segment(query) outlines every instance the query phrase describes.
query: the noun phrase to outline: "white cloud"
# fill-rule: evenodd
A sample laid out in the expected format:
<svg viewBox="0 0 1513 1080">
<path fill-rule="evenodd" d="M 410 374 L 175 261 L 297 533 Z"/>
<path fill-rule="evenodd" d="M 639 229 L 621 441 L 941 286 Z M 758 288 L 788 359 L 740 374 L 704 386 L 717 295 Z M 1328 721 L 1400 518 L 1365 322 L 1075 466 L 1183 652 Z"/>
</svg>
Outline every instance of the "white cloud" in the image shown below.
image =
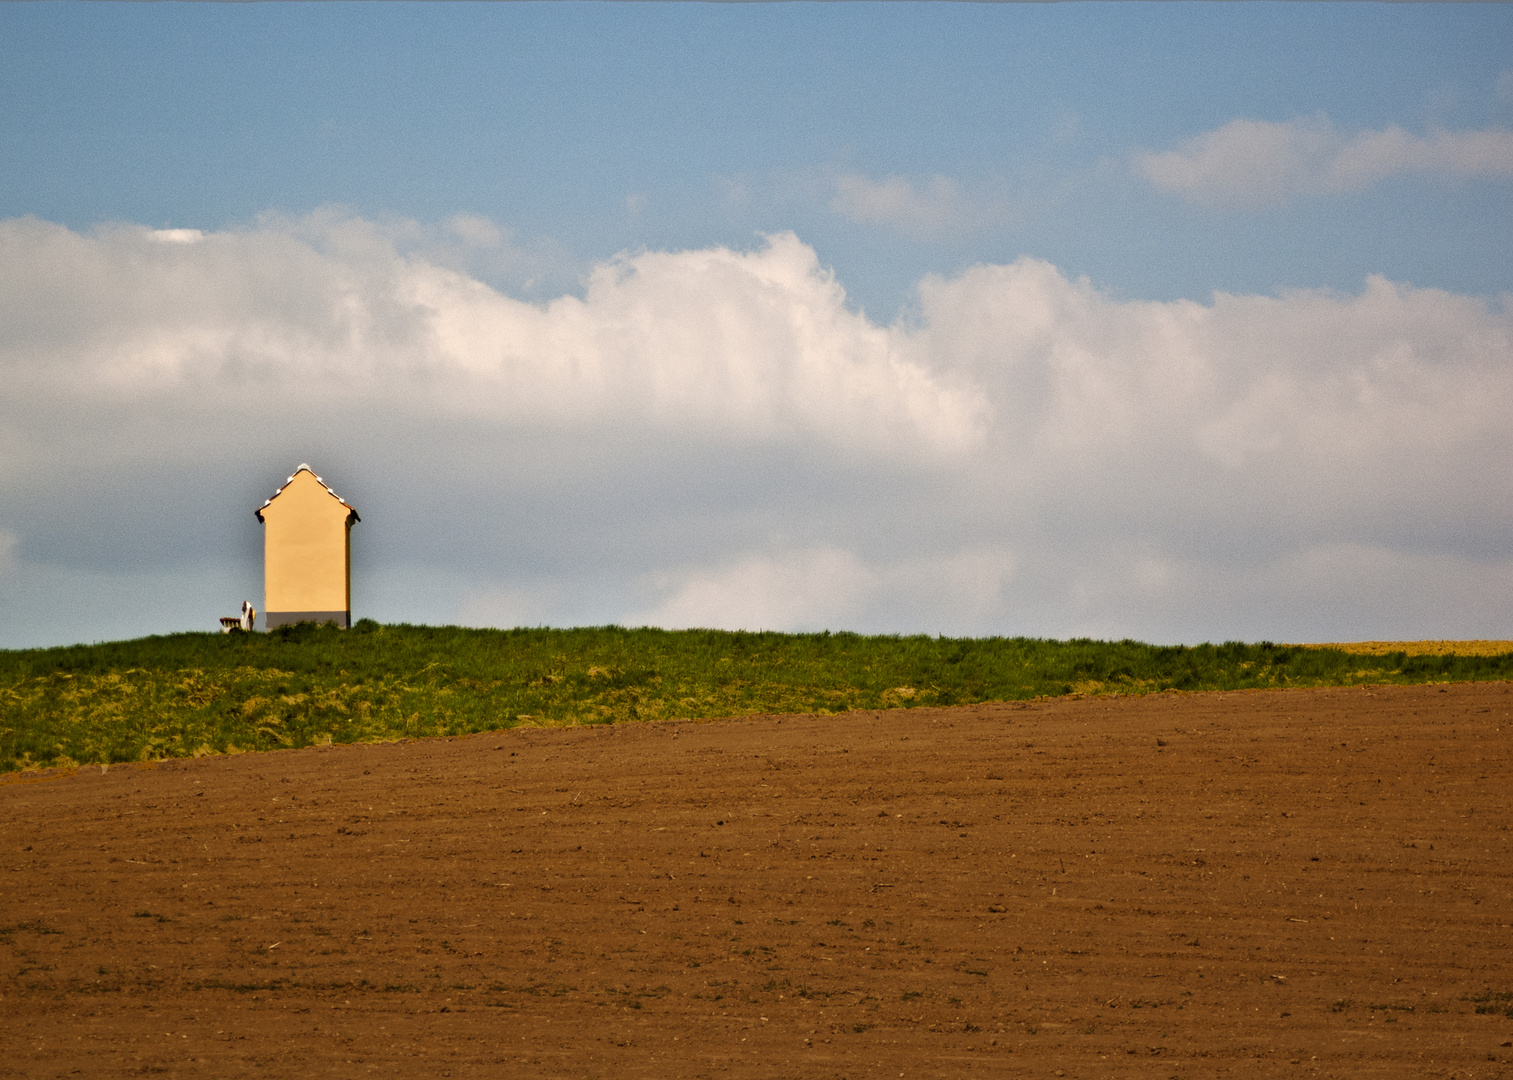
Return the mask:
<svg viewBox="0 0 1513 1080">
<path fill-rule="evenodd" d="M 675 628 L 772 629 L 819 629 L 847 622 L 876 587 L 875 575 L 850 552 L 828 547 L 786 553 L 776 557 L 752 553 L 722 567 L 675 574 L 659 574 L 656 584 L 672 593 L 660 605 L 631 622 Z"/>
<path fill-rule="evenodd" d="M 1499 128 L 1457 132 L 1439 130 L 1416 136 L 1397 126 L 1344 135 L 1325 116 L 1319 115 L 1283 122 L 1237 119 L 1193 138 L 1174 150 L 1138 153 L 1134 160 L 1136 169 L 1157 188 L 1202 203 L 1221 206 L 1258 207 L 1279 204 L 1293 196 L 1360 192 L 1383 180 L 1400 175 L 1413 174 L 1442 179 L 1485 176 L 1513 177 L 1513 131 Z"/>
<path fill-rule="evenodd" d="M 200 242 L 204 237 L 204 233 L 197 229 L 180 228 L 178 229 L 164 229 L 154 230 L 149 233 L 150 238 L 159 242 L 184 244 Z"/>
<path fill-rule="evenodd" d="M 83 234 L 29 218 L 0 224 L 0 529 L 16 538 L 4 590 L 4 644 L 27 644 L 28 627 L 55 627 L 60 579 L 227 581 L 224 598 L 197 596 L 186 626 L 235 608 L 256 576 L 259 533 L 251 512 L 296 463 L 307 459 L 361 508 L 353 575 L 362 615 L 498 624 L 607 622 L 965 633 L 1114 634 L 1166 639 L 1505 633 L 1513 614 L 1513 349 L 1509 305 L 1371 278 L 1358 294 L 1309 291 L 1165 303 L 1119 300 L 1032 258 L 923 280 L 912 319 L 884 326 L 848 309 L 843 289 L 796 236 L 779 234 L 754 251 L 643 252 L 594 267 L 580 295 L 522 302 L 422 252 L 441 233 L 479 248 L 496 243 L 485 223 L 464 219 L 410 232 L 331 213 L 165 245 L 148 229 L 120 226 Z"/>
<path fill-rule="evenodd" d="M 695 627 L 744 630 L 785 629 L 817 630 L 832 627 L 867 626 L 899 632 L 927 632 L 937 629 L 943 607 L 951 612 L 947 620 L 958 634 L 965 628 L 981 631 L 1006 614 L 1005 591 L 1014 570 L 1012 553 L 988 547 L 970 547 L 945 554 L 866 564 L 853 551 L 823 546 L 774 552 L 749 552 L 718 566 L 685 568 L 653 575 L 652 586 L 664 596 L 653 608 L 630 617 L 629 622 L 673 628 Z"/>
<path fill-rule="evenodd" d="M 380 261 L 398 256 L 453 270 L 479 280 L 505 293 L 543 299 L 574 290 L 589 267 L 559 243 L 548 238 L 527 239 L 479 214 L 458 214 L 432 224 L 404 218 L 376 220 L 358 219 L 340 207 L 330 206 L 298 218 L 270 212 L 259 216 L 257 232 L 290 237 L 323 254 L 352 257 L 363 251 Z"/>
<path fill-rule="evenodd" d="M 9 323 L 0 365 L 29 392 L 114 402 L 146 397 L 188 409 L 211 400 L 265 410 L 272 398 L 301 414 L 300 396 L 422 414 L 435 410 L 526 426 L 648 425 L 758 440 L 795 437 L 843 449 L 961 452 L 980 434 L 982 403 L 900 354 L 890 333 L 845 309 L 843 290 L 791 233 L 772 237 L 761 251 L 648 252 L 601 265 L 589 277 L 584 297 L 561 296 L 544 305 L 522 302 L 418 256 L 402 257 L 384 232 L 352 219 L 271 222 L 259 232 L 215 234 L 190 247 L 155 245 L 146 231 L 117 227 L 88 237 L 24 218 L 0 225 L 0 307 Z"/>
<path fill-rule="evenodd" d="M 912 181 L 902 176 L 892 175 L 876 182 L 861 174 L 844 174 L 836 178 L 836 193 L 831 203 L 832 210 L 858 223 L 890 225 L 909 232 L 934 233 L 956 224 L 962 212 L 962 196 L 957 183 L 941 175 L 933 176 L 923 191 L 917 189 Z"/>
<path fill-rule="evenodd" d="M 476 215 L 455 215 L 446 222 L 447 227 L 452 234 L 466 244 L 480 248 L 497 249 L 504 243 L 504 235 L 497 225 L 488 218 Z"/>
<path fill-rule="evenodd" d="M 971 231 L 1006 221 L 1010 215 L 1002 200 L 964 191 L 956 181 L 938 174 L 919 185 L 907 177 L 893 174 L 876 181 L 862 174 L 846 173 L 835 177 L 835 193 L 830 203 L 830 210 L 856 223 L 884 225 L 919 240 L 930 240 Z"/>
</svg>

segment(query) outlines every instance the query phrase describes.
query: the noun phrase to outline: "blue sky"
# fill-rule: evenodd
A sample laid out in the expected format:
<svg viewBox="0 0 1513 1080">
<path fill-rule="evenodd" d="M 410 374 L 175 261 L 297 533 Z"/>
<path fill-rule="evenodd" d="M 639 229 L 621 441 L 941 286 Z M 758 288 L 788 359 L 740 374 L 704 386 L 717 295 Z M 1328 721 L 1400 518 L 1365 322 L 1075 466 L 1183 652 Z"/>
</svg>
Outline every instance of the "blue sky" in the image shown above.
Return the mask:
<svg viewBox="0 0 1513 1080">
<path fill-rule="evenodd" d="M 1507 72 L 1513 15 L 1505 5 L 579 5 L 33 5 L 3 9 L 5 96 L 0 215 L 33 215 L 79 228 L 110 220 L 209 229 L 248 224 L 269 210 L 298 215 L 334 203 L 365 216 L 431 220 L 476 213 L 587 261 L 628 249 L 748 245 L 756 233 L 797 229 L 873 312 L 890 317 L 919 275 L 1031 254 L 1132 297 L 1157 298 L 1315 286 L 1357 288 L 1368 274 L 1483 294 L 1508 289 L 1513 198 L 1505 181 L 1440 184 L 1406 176 L 1364 193 L 1245 214 L 1197 213 L 1130 175 L 1130 154 L 1169 147 L 1239 117 L 1283 122 L 1324 113 L 1341 129 L 1478 129 L 1513 122 Z M 834 175 L 951 179 L 1004 211 L 923 239 L 832 212 Z"/>
<path fill-rule="evenodd" d="M 1132 635 L 1161 639 L 1510 635 L 1508 510 L 1487 503 L 1506 477 L 1513 180 L 1513 6 L 1431 4 L 320 4 L 137 5 L 0 4 L 0 365 L 10 372 L 0 411 L 0 647 L 205 626 L 259 591 L 254 506 L 306 458 L 363 511 L 358 595 L 378 618 L 486 623 L 636 621 L 935 632 Z M 249 449 L 226 452 L 217 424 L 248 422 Z"/>
</svg>

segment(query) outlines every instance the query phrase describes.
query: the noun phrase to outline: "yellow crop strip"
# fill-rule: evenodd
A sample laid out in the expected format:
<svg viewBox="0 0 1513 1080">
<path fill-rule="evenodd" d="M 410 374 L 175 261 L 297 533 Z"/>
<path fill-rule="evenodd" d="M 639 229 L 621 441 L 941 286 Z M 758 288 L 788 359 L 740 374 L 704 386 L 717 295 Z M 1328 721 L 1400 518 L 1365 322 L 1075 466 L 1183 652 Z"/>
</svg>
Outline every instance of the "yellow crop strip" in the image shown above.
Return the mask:
<svg viewBox="0 0 1513 1080">
<path fill-rule="evenodd" d="M 1350 643 L 1329 643 L 1305 644 L 1300 647 L 1320 649 L 1335 649 L 1352 654 L 1380 656 L 1398 652 L 1411 656 L 1436 656 L 1449 655 L 1472 656 L 1498 656 L 1513 653 L 1513 640 L 1422 640 L 1418 641 L 1370 641 Z"/>
</svg>

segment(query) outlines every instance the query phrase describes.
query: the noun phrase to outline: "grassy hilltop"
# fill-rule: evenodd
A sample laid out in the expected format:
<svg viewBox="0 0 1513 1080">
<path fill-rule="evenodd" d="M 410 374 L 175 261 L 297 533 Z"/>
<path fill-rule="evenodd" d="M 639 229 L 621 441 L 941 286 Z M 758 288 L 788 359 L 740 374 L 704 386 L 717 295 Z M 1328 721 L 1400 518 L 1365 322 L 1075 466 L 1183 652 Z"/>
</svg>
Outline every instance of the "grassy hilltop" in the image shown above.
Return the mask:
<svg viewBox="0 0 1513 1080">
<path fill-rule="evenodd" d="M 759 712 L 818 712 L 968 703 L 1081 693 L 1117 693 L 1502 679 L 1513 677 L 1513 655 L 1369 655 L 1340 649 L 1237 643 L 1180 647 L 1089 640 L 983 639 L 603 628 L 487 630 L 400 625 L 384 626 L 364 620 L 349 631 L 307 624 L 254 635 L 182 634 L 87 646 L 0 652 L 0 772 L 35 766 L 99 763 L 461 733 L 509 727 L 723 716 Z"/>
</svg>

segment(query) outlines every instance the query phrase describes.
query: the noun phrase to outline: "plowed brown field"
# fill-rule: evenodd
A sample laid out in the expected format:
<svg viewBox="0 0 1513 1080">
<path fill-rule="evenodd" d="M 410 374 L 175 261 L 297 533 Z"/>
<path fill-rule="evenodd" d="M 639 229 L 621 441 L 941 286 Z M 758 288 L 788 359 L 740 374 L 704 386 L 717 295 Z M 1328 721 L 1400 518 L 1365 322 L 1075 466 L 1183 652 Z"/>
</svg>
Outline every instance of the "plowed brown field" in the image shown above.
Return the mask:
<svg viewBox="0 0 1513 1080">
<path fill-rule="evenodd" d="M 1513 685 L 1482 684 L 1082 699 L 865 713 L 507 732 L 447 740 L 318 749 L 7 777 L 0 785 L 0 1073 L 7 1076 L 908 1077 L 937 1076 L 1513 1076 L 1513 930 Z"/>
</svg>

